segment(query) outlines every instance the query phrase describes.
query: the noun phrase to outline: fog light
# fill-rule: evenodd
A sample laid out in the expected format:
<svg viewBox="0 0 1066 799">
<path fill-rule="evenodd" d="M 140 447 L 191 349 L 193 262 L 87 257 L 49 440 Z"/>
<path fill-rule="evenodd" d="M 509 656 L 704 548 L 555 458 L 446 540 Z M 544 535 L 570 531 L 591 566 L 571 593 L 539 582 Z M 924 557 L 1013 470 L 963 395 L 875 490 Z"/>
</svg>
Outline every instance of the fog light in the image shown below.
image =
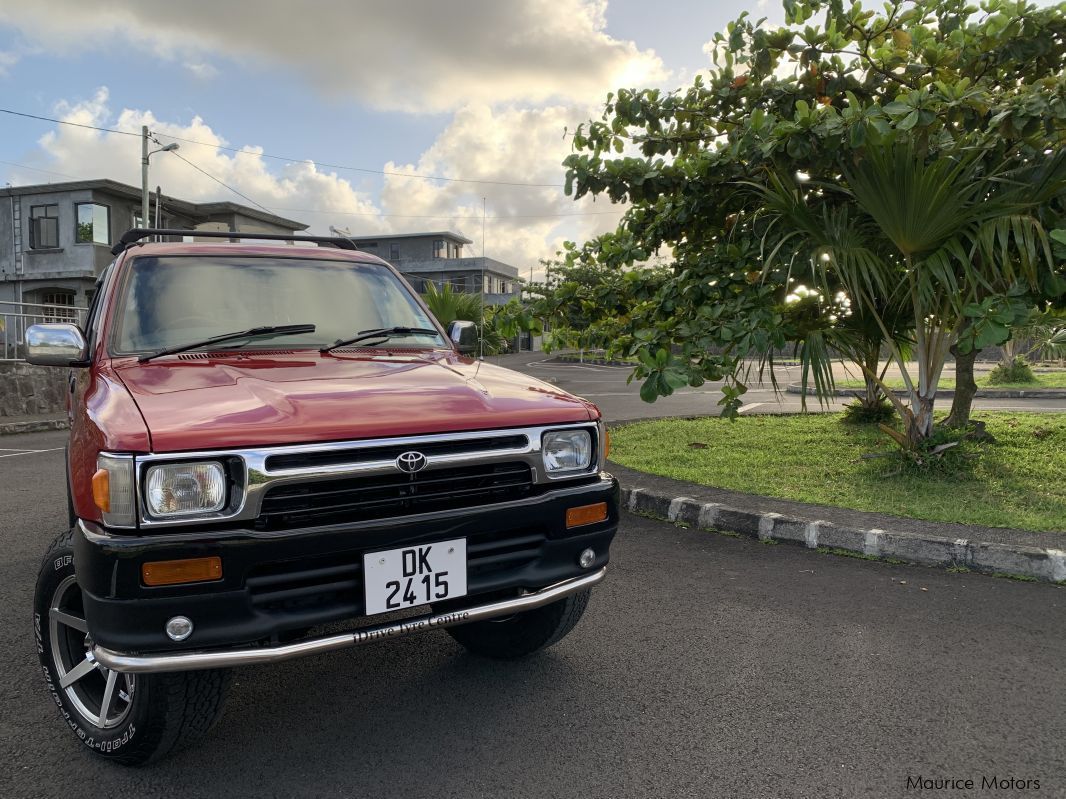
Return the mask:
<svg viewBox="0 0 1066 799">
<path fill-rule="evenodd" d="M 191 620 L 183 616 L 176 616 L 167 621 L 165 627 L 165 632 L 170 639 L 176 642 L 184 641 L 190 636 L 193 631 L 193 624 Z"/>
<path fill-rule="evenodd" d="M 596 555 L 593 549 L 587 548 L 580 553 L 578 561 L 580 566 L 586 569 L 591 567 L 595 560 Z"/>
</svg>

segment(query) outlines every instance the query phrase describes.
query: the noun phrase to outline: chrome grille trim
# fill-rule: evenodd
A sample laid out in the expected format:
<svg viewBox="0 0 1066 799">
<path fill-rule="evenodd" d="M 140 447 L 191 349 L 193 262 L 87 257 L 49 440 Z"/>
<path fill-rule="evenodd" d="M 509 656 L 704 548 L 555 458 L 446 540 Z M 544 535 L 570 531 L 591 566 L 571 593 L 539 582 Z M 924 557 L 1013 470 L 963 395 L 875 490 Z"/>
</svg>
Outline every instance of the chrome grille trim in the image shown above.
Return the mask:
<svg viewBox="0 0 1066 799">
<path fill-rule="evenodd" d="M 260 515 L 263 499 L 268 489 L 278 486 L 312 482 L 336 477 L 402 474 L 392 459 L 326 464 L 304 468 L 268 469 L 267 459 L 273 456 L 349 451 L 355 454 L 361 450 L 391 447 L 402 447 L 417 451 L 419 445 L 459 443 L 472 439 L 513 438 L 525 435 L 526 445 L 455 453 L 426 454 L 427 464 L 421 474 L 442 468 L 513 461 L 525 461 L 531 468 L 534 485 L 556 484 L 597 474 L 605 465 L 605 424 L 601 421 L 586 422 L 425 435 L 245 449 L 208 450 L 135 456 L 135 474 L 140 528 L 157 529 L 235 521 L 253 521 Z M 190 519 L 160 520 L 151 518 L 144 504 L 142 476 L 149 465 L 162 462 L 172 463 L 188 461 L 237 458 L 243 466 L 243 481 L 234 487 L 242 492 L 242 501 L 235 511 Z M 597 456 L 587 471 L 551 477 L 542 469 L 541 440 L 545 432 L 560 429 L 588 429 L 595 438 Z"/>
</svg>

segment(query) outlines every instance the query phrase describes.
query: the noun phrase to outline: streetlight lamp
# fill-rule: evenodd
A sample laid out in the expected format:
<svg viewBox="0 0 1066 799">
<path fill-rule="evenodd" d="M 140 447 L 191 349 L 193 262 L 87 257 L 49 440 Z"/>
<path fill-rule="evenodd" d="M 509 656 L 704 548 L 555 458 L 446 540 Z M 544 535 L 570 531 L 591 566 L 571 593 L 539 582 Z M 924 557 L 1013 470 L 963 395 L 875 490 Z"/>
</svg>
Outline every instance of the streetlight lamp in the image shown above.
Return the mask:
<svg viewBox="0 0 1066 799">
<path fill-rule="evenodd" d="M 142 126 L 142 227 L 150 227 L 149 216 L 149 200 L 148 177 L 149 159 L 151 155 L 160 152 L 172 152 L 179 148 L 178 143 L 174 142 L 166 145 L 156 150 L 149 152 L 148 148 L 149 142 L 149 132 L 147 126 Z"/>
</svg>

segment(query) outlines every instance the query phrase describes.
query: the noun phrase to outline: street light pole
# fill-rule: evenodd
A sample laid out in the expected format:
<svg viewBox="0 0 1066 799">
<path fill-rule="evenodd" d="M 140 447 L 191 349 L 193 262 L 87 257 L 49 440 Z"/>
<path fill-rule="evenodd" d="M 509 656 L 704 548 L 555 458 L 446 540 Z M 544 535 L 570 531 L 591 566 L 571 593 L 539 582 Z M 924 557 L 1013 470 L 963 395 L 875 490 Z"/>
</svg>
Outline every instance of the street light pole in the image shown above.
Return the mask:
<svg viewBox="0 0 1066 799">
<path fill-rule="evenodd" d="M 151 228 L 148 182 L 149 157 L 156 152 L 172 152 L 179 148 L 178 143 L 173 142 L 149 153 L 149 144 L 150 134 L 147 126 L 142 126 L 142 200 L 141 228 Z"/>
</svg>

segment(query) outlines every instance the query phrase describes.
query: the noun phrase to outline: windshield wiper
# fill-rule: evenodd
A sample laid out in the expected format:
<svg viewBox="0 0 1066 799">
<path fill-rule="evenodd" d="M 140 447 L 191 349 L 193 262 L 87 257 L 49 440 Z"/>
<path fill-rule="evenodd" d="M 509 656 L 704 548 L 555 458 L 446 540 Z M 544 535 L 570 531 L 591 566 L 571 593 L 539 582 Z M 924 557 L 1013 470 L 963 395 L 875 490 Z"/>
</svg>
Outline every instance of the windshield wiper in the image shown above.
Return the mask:
<svg viewBox="0 0 1066 799">
<path fill-rule="evenodd" d="M 316 328 L 315 324 L 293 324 L 276 326 L 262 326 L 220 335 L 186 344 L 161 349 L 139 357 L 138 362 L 143 363 L 164 355 L 179 353 L 213 344 L 248 338 L 267 336 L 281 336 L 315 332 Z"/>
<path fill-rule="evenodd" d="M 358 335 L 347 339 L 342 339 L 329 346 L 320 349 L 320 353 L 325 354 L 335 349 L 369 339 L 376 338 L 388 338 L 396 336 L 429 335 L 440 337 L 440 333 L 437 329 L 402 327 L 393 327 L 389 328 L 374 329 L 361 331 Z"/>
</svg>

